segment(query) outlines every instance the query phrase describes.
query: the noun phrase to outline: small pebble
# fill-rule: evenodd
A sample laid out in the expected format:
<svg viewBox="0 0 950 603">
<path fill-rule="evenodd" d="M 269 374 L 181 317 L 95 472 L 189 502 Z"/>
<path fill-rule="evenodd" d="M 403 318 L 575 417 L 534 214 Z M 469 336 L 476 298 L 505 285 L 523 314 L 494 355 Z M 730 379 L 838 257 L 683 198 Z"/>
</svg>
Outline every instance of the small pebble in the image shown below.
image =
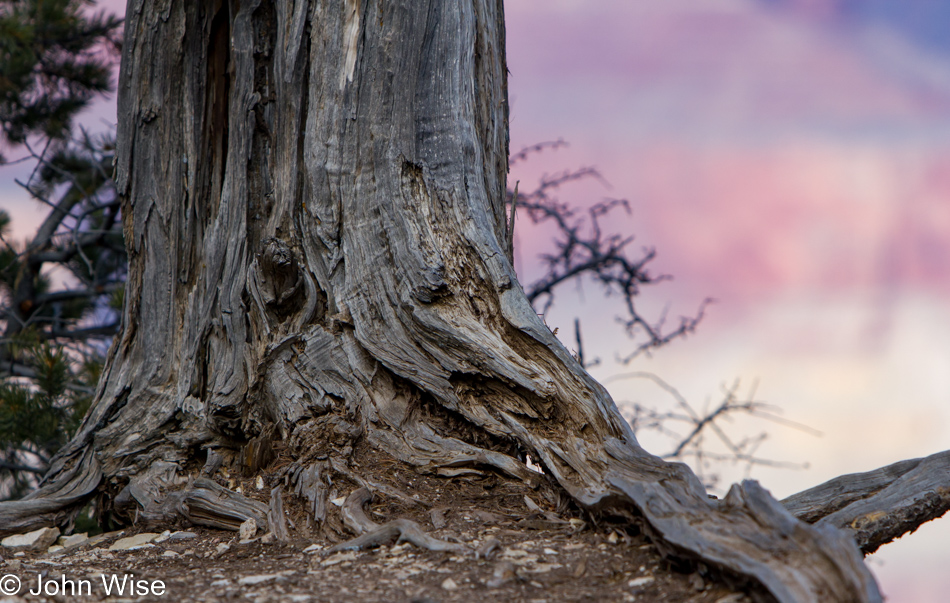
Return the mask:
<svg viewBox="0 0 950 603">
<path fill-rule="evenodd" d="M 250 540 L 255 537 L 258 527 L 255 518 L 249 518 L 240 525 L 239 532 L 240 540 L 245 541 Z"/>
<path fill-rule="evenodd" d="M 177 531 L 170 534 L 169 538 L 172 540 L 179 540 L 196 538 L 197 534 L 193 532 L 183 531 Z"/>
</svg>

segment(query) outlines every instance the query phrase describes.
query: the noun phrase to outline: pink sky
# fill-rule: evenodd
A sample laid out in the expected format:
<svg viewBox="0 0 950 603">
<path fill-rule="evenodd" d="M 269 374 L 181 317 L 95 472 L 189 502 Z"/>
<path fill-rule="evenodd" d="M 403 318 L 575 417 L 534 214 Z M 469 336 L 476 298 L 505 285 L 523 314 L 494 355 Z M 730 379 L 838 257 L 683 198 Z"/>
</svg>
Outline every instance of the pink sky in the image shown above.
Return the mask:
<svg viewBox="0 0 950 603">
<path fill-rule="evenodd" d="M 892 287 L 895 283 L 947 290 L 950 276 L 950 137 L 950 74 L 945 57 L 932 57 L 885 33 L 863 32 L 847 37 L 804 21 L 796 21 L 750 2 L 708 2 L 702 8 L 677 0 L 660 3 L 553 3 L 526 0 L 508 3 L 513 147 L 564 136 L 574 148 L 517 170 L 515 176 L 529 181 L 554 166 L 595 164 L 614 187 L 608 194 L 630 198 L 637 212 L 635 228 L 644 242 L 659 246 L 660 265 L 696 291 L 742 302 L 796 288 Z M 897 69 L 901 61 L 915 65 L 911 70 Z"/>
<path fill-rule="evenodd" d="M 675 314 L 691 312 L 706 295 L 720 299 L 697 335 L 638 362 L 631 368 L 655 371 L 694 400 L 714 394 L 722 381 L 760 379 L 763 396 L 786 409 L 786 415 L 824 431 L 821 440 L 779 431 L 765 450 L 774 458 L 811 463 L 809 472 L 755 472 L 779 497 L 845 472 L 857 471 L 950 448 L 950 220 L 950 57 L 924 49 L 902 34 L 876 23 L 829 24 L 828 3 L 798 0 L 796 12 L 778 12 L 755 0 L 673 0 L 618 2 L 609 0 L 510 0 L 506 3 L 510 76 L 512 149 L 562 136 L 572 146 L 535 158 L 511 174 L 528 186 L 541 174 L 593 164 L 611 184 L 608 190 L 592 183 L 566 189 L 565 196 L 581 203 L 605 196 L 629 198 L 635 215 L 614 224 L 659 251 L 656 269 L 676 275 L 675 282 L 652 289 L 641 302 L 656 312 L 669 302 Z M 950 558 L 948 518 L 884 549 L 870 561 L 891 601 L 938 601 L 950 584 L 938 563 Z M 629 345 L 610 318 L 616 311 L 589 288 L 583 299 L 565 293 L 548 322 L 569 335 L 574 315 L 584 316 L 588 348 L 608 361 L 594 375 L 602 379 L 623 370 L 608 360 Z M 35 225 L 45 213 L 13 187 L 8 169 L 0 180 L 0 205 L 13 213 L 16 225 Z M 535 269 L 532 250 L 545 243 L 541 233 L 526 230 L 519 244 L 519 264 L 529 276 Z M 657 395 L 620 382 L 609 386 L 616 399 L 659 403 Z M 114 114 L 113 103 L 97 106 L 98 120 Z M 124 1 L 100 3 L 122 13 Z"/>
<path fill-rule="evenodd" d="M 601 380 L 630 369 L 654 371 L 699 404 L 717 393 L 722 382 L 759 380 L 760 398 L 783 407 L 786 416 L 822 430 L 824 438 L 772 430 L 763 456 L 811 464 L 808 472 L 757 470 L 752 475 L 781 497 L 843 473 L 860 471 L 950 448 L 950 155 L 950 57 L 930 51 L 885 22 L 846 22 L 830 3 L 798 2 L 788 11 L 773 10 L 754 0 L 615 2 L 603 0 L 509 0 L 507 7 L 512 149 L 561 137 L 572 145 L 517 167 L 511 176 L 530 186 L 542 174 L 593 164 L 611 184 L 609 191 L 591 183 L 564 190 L 564 197 L 582 203 L 608 196 L 630 199 L 635 215 L 614 225 L 658 249 L 657 269 L 675 275 L 675 281 L 647 291 L 641 305 L 657 313 L 669 302 L 673 315 L 691 312 L 706 295 L 720 299 L 696 334 L 624 369 L 609 360 L 630 347 L 610 317 L 618 312 L 587 286 L 580 297 L 567 290 L 547 320 L 571 337 L 573 316 L 583 317 L 588 352 L 606 359 L 593 373 Z M 885 548 L 869 560 L 890 601 L 943 601 L 950 584 L 942 565 L 950 558 L 950 519 L 944 518 Z M 663 404 L 662 394 L 621 380 L 608 386 L 619 403 Z M 545 243 L 544 232 L 524 232 L 517 257 L 527 275 L 536 271 L 532 250 Z M 662 453 L 665 441 L 643 434 L 646 448 Z M 723 470 L 728 479 L 742 478 L 742 473 Z M 763 426 L 744 425 L 747 435 Z"/>
</svg>

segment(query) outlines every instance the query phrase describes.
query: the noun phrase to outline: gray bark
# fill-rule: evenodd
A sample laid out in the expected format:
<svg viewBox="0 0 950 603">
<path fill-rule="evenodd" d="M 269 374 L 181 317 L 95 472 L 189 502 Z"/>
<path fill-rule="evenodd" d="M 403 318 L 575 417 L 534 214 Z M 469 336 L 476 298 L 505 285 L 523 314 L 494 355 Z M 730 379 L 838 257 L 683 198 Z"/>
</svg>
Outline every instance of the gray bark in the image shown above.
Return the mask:
<svg viewBox="0 0 950 603">
<path fill-rule="evenodd" d="M 359 2 L 355 0 L 210 2 L 130 0 L 120 86 L 116 176 L 130 258 L 123 331 L 111 349 L 96 401 L 77 436 L 57 458 L 43 488 L 23 502 L 0 506 L 0 533 L 63 521 L 91 494 L 119 515 L 128 504 L 155 518 L 191 513 L 191 520 L 233 529 L 248 517 L 265 523 L 267 507 L 227 492 L 194 470 L 196 457 L 205 457 L 205 477 L 225 460 L 254 471 L 277 440 L 293 453 L 296 493 L 305 498 L 318 521 L 328 516 L 326 473 L 339 472 L 379 492 L 410 499 L 385 484 L 370 484 L 345 463 L 355 444 L 442 476 L 484 467 L 532 484 L 549 478 L 592 513 L 644 518 L 656 541 L 674 554 L 699 559 L 763 587 L 780 601 L 880 601 L 880 594 L 853 541 L 835 527 L 798 521 L 753 481 L 735 487 L 722 502 L 709 499 L 697 478 L 684 465 L 668 463 L 643 451 L 606 391 L 587 374 L 532 310 L 515 276 L 506 248 L 507 101 L 503 11 L 500 0 Z M 541 459 L 547 476 L 534 474 L 516 457 L 519 450 Z M 381 526 L 405 536 L 411 525 Z"/>
<path fill-rule="evenodd" d="M 914 530 L 922 524 L 945 514 L 950 508 L 950 450 L 921 459 L 906 460 L 868 472 L 841 476 L 783 500 L 782 504 L 793 514 L 806 522 L 837 527 L 851 535 L 865 554 L 873 553 L 882 545 Z"/>
</svg>

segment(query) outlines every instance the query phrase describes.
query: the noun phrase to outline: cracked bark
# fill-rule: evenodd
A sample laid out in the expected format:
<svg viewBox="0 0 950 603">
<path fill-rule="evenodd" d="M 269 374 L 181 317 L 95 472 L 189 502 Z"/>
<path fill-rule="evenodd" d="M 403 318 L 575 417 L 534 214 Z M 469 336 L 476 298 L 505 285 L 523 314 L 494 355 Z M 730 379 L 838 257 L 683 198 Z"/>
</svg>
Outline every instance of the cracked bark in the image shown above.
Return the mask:
<svg viewBox="0 0 950 603">
<path fill-rule="evenodd" d="M 923 523 L 942 516 L 950 509 L 950 450 L 919 459 L 906 460 L 868 472 L 845 475 L 782 500 L 782 505 L 798 518 L 810 523 L 835 526 L 851 535 L 865 554 L 873 553 L 881 546 L 907 533 L 912 532 Z"/>
<path fill-rule="evenodd" d="M 328 516 L 326 473 L 342 469 L 355 441 L 418 469 L 447 475 L 486 466 L 527 484 L 550 479 L 593 514 L 644 517 L 656 542 L 678 555 L 704 561 L 760 586 L 780 601 L 880 601 L 880 594 L 852 539 L 832 525 L 798 521 L 754 481 L 735 486 L 723 502 L 711 500 L 685 465 L 667 463 L 643 451 L 604 388 L 591 378 L 532 311 L 506 254 L 507 95 L 502 4 L 488 0 L 372 3 L 349 0 L 234 3 L 130 0 L 120 86 L 116 175 L 130 260 L 123 330 L 111 349 L 95 403 L 75 439 L 56 458 L 42 488 L 23 501 L 0 505 L 0 533 L 66 521 L 90 495 L 119 516 L 130 506 L 157 519 L 177 513 L 206 524 L 233 528 L 249 516 L 263 526 L 269 510 L 194 474 L 194 461 L 204 459 L 208 476 L 226 459 L 251 469 L 267 462 L 261 454 L 280 440 L 297 456 L 291 474 L 318 521 Z M 515 456 L 520 449 L 541 460 L 547 475 L 532 472 Z"/>
</svg>

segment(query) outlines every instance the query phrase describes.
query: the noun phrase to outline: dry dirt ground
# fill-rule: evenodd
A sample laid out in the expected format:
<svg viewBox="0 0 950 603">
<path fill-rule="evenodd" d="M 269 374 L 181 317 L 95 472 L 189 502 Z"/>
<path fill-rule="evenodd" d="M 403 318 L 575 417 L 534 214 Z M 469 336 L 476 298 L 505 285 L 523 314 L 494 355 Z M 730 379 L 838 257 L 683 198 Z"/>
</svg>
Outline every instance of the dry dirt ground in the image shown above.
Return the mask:
<svg viewBox="0 0 950 603">
<path fill-rule="evenodd" d="M 395 497 L 377 496 L 365 511 L 377 523 L 403 517 L 416 520 L 431 536 L 466 545 L 468 553 L 435 552 L 393 542 L 369 550 L 328 553 L 330 547 L 349 538 L 338 516 L 342 495 L 357 484 L 339 483 L 340 491 L 330 494 L 328 520 L 317 530 L 294 495 L 285 496 L 287 518 L 291 526 L 289 542 L 271 542 L 272 535 L 257 534 L 253 540 L 242 542 L 236 533 L 186 525 L 151 527 L 152 531 L 170 528 L 159 540 L 134 550 L 108 550 L 118 539 L 149 530 L 143 525 L 103 535 L 72 548 L 51 553 L 16 553 L 0 549 L 0 588 L 9 588 L 11 574 L 21 581 L 20 593 L 0 600 L 33 602 L 82 600 L 199 602 L 204 601 L 305 602 L 408 602 L 531 601 L 686 601 L 698 603 L 747 603 L 752 600 L 706 572 L 703 566 L 675 567 L 636 529 L 598 525 L 563 510 L 559 515 L 536 492 L 492 479 L 451 480 L 405 476 L 395 481 L 425 503 L 417 506 Z M 277 479 L 259 480 L 231 480 L 220 476 L 216 479 L 230 487 L 240 486 L 247 496 L 264 500 Z M 150 590 L 157 580 L 165 587 L 161 594 Z M 124 575 L 128 575 L 122 594 L 117 591 Z M 82 597 L 74 596 L 72 589 L 82 587 Z"/>
<path fill-rule="evenodd" d="M 29 555 L 14 558 L 5 552 L 0 573 L 16 575 L 22 583 L 20 594 L 6 601 L 65 601 L 77 599 L 64 579 L 77 583 L 88 581 L 86 600 L 173 601 L 337 602 L 368 601 L 402 602 L 499 601 L 677 601 L 732 603 L 749 600 L 719 585 L 707 583 L 699 574 L 672 573 L 650 545 L 637 538 L 610 538 L 594 532 L 575 534 L 552 530 L 512 531 L 467 520 L 460 514 L 460 521 L 469 524 L 460 539 L 476 547 L 491 537 L 500 540 L 502 549 L 487 560 L 468 555 L 422 551 L 408 544 L 381 547 L 365 552 L 341 552 L 324 556 L 321 551 L 303 552 L 310 542 L 261 544 L 260 540 L 240 545 L 234 532 L 195 529 L 196 538 L 168 540 L 138 550 L 109 552 L 108 547 L 120 534 L 63 555 Z M 108 595 L 101 576 L 120 579 L 130 573 L 125 593 Z M 162 595 L 129 593 L 133 579 L 138 589 L 160 580 L 166 589 Z M 32 595 L 39 583 L 49 592 L 61 591 L 58 596 Z"/>
</svg>

